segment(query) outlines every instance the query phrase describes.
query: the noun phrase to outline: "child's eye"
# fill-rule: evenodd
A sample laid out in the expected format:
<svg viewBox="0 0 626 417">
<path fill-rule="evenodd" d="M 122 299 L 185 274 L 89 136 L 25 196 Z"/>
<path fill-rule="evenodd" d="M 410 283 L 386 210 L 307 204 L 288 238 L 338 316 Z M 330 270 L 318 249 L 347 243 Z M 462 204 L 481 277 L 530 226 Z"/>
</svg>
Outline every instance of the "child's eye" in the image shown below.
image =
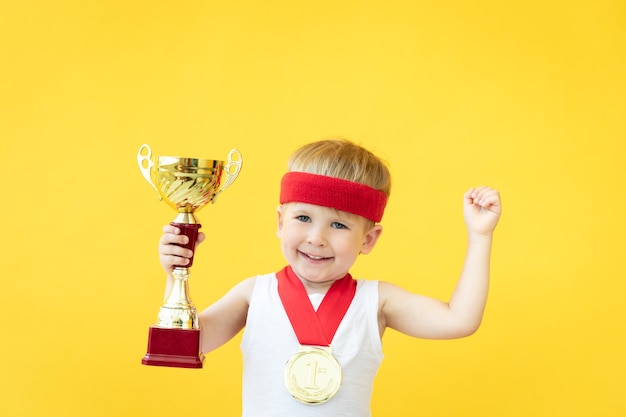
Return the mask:
<svg viewBox="0 0 626 417">
<path fill-rule="evenodd" d="M 347 229 L 347 226 L 341 223 L 337 222 L 333 222 L 331 225 L 331 227 L 338 229 Z"/>
<path fill-rule="evenodd" d="M 304 222 L 308 222 L 310 221 L 310 217 L 305 215 L 300 215 L 295 218 L 298 220 Z"/>
</svg>

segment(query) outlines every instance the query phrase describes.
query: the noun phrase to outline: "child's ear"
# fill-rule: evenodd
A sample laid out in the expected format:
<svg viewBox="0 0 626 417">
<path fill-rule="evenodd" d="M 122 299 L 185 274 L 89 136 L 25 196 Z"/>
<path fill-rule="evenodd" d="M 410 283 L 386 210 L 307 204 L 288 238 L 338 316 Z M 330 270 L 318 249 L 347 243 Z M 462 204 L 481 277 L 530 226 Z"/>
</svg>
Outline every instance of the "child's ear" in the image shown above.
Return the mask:
<svg viewBox="0 0 626 417">
<path fill-rule="evenodd" d="M 283 222 L 283 215 L 282 211 L 283 209 L 282 205 L 279 205 L 276 210 L 277 210 L 277 235 L 280 239 L 281 238 L 281 234 Z"/>
<path fill-rule="evenodd" d="M 365 234 L 363 243 L 360 252 L 362 254 L 367 254 L 371 252 L 375 246 L 383 230 L 382 225 L 379 224 L 375 225 Z"/>
</svg>

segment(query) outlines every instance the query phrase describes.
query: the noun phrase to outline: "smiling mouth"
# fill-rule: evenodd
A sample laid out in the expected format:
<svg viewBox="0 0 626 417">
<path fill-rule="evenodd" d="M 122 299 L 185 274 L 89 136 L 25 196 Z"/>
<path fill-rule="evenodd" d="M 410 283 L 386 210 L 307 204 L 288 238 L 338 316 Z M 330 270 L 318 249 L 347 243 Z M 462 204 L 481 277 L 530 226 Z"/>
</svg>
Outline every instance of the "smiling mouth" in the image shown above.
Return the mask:
<svg viewBox="0 0 626 417">
<path fill-rule="evenodd" d="M 300 252 L 302 255 L 312 260 L 318 261 L 323 260 L 331 259 L 331 257 L 327 257 L 317 256 L 311 254 L 303 253 L 305 252 Z"/>
</svg>

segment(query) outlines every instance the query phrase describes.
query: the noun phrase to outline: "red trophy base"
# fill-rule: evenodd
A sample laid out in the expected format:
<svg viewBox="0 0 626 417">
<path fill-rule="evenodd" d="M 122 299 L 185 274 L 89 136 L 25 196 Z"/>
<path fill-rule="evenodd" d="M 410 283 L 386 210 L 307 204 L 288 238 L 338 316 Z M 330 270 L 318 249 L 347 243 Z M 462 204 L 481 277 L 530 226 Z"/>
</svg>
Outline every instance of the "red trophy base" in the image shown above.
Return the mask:
<svg viewBox="0 0 626 417">
<path fill-rule="evenodd" d="M 200 354 L 199 343 L 200 345 L 200 331 L 196 329 L 177 329 L 161 328 L 152 326 L 149 330 L 149 335 L 147 352 L 142 361 L 143 365 L 189 368 L 202 368 L 203 355 Z"/>
</svg>

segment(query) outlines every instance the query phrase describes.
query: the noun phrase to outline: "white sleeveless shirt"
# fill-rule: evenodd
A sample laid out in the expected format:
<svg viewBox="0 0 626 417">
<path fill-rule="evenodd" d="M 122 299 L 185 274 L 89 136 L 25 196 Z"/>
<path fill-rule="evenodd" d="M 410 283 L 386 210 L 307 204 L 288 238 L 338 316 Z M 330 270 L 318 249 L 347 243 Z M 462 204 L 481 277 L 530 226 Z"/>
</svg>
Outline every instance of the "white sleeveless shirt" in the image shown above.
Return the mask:
<svg viewBox="0 0 626 417">
<path fill-rule="evenodd" d="M 283 376 L 285 364 L 298 350 L 299 343 L 278 294 L 276 274 L 258 275 L 250 303 L 246 325 L 241 344 L 243 356 L 243 392 L 242 397 L 243 417 L 367 417 L 371 416 L 370 407 L 374 378 L 383 358 L 378 322 L 378 281 L 357 280 L 356 294 L 333 339 L 332 352 L 341 365 L 343 376 L 341 387 L 335 396 L 325 403 L 314 405 L 302 404 L 291 396 L 285 386 Z"/>
</svg>

